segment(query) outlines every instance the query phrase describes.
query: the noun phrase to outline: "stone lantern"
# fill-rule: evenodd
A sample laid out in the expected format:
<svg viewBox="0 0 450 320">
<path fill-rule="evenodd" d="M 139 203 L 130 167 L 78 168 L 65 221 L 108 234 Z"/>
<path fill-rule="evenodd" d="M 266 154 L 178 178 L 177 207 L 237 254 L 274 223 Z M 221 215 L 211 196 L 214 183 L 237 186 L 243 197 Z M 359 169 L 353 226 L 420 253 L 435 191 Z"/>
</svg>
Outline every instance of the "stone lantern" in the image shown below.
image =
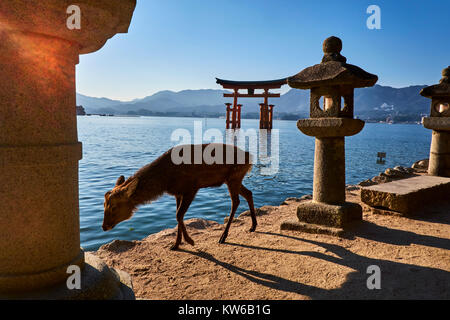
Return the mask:
<svg viewBox="0 0 450 320">
<path fill-rule="evenodd" d="M 430 117 L 423 117 L 423 124 L 425 128 L 432 129 L 432 138 L 429 163 L 428 174 L 435 176 L 450 177 L 450 66 L 442 71 L 442 78 L 439 84 L 433 85 L 422 89 L 420 93 L 423 96 L 431 99 L 431 108 Z"/>
<path fill-rule="evenodd" d="M 114 34 L 127 32 L 136 4 L 136 0 L 41 0 L 37 1 L 21 0 L 0 1 L 0 178 L 0 298 L 79 299 L 125 297 L 128 291 L 121 284 L 120 272 L 114 272 L 92 254 L 86 253 L 80 248 L 78 193 L 78 162 L 82 156 L 82 150 L 77 135 L 75 68 L 79 61 L 79 55 L 98 51 Z M 65 284 L 72 272 L 76 279 L 77 267 L 81 276 L 81 288 L 69 287 Z M 70 24 L 72 18 L 80 23 Z"/>
<path fill-rule="evenodd" d="M 345 137 L 355 135 L 363 129 L 365 122 L 354 118 L 354 89 L 373 86 L 378 80 L 378 76 L 368 73 L 355 65 L 346 64 L 346 58 L 341 55 L 342 43 L 338 37 L 330 37 L 324 41 L 323 46 L 324 56 L 321 63 L 305 69 L 296 75 L 288 78 L 289 86 L 299 89 L 310 89 L 310 119 L 300 119 L 297 124 L 300 131 L 306 135 L 315 137 L 315 152 L 313 194 L 313 200 L 301 203 L 297 210 L 298 221 L 287 221 L 281 224 L 281 229 L 299 230 L 309 232 L 339 233 L 349 223 L 356 220 L 362 220 L 362 209 L 359 204 L 346 202 L 345 191 Z M 323 96 L 323 104 L 320 106 L 320 100 Z"/>
</svg>

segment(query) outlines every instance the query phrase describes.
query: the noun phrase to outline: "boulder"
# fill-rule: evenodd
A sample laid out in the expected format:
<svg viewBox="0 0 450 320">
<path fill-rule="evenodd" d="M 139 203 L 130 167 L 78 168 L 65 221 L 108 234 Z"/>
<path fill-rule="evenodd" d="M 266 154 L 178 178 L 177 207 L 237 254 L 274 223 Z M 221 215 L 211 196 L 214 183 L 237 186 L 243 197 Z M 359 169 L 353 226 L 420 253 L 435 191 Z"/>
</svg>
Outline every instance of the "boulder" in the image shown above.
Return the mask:
<svg viewBox="0 0 450 320">
<path fill-rule="evenodd" d="M 361 188 L 361 201 L 372 207 L 380 209 L 386 209 L 406 214 L 410 214 L 427 204 L 435 203 L 436 201 L 448 199 L 450 192 L 450 178 L 437 177 L 433 176 L 422 175 L 406 179 L 397 180 L 392 182 Z"/>
<path fill-rule="evenodd" d="M 410 167 L 413 169 L 422 169 L 427 170 L 428 168 L 429 163 L 429 159 L 424 159 L 422 160 L 417 161 Z"/>
</svg>

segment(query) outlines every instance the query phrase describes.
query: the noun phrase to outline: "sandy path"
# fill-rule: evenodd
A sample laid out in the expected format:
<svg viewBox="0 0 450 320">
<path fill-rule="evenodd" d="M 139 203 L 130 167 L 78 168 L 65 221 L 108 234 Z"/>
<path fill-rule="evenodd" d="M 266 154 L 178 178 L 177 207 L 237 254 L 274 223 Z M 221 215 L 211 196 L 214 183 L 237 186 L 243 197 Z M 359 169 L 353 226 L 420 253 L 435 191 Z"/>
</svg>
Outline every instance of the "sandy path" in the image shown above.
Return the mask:
<svg viewBox="0 0 450 320">
<path fill-rule="evenodd" d="M 242 216 L 233 223 L 226 245 L 217 244 L 224 225 L 200 219 L 187 220 L 188 231 L 195 241 L 195 247 L 184 243 L 177 252 L 168 250 L 175 238 L 175 229 L 169 229 L 150 236 L 141 241 L 116 241 L 101 247 L 97 253 L 108 265 L 125 271 L 132 275 L 136 296 L 140 299 L 369 299 L 398 299 L 402 298 L 427 299 L 450 299 L 450 204 L 440 206 L 413 218 L 373 214 L 364 206 L 364 221 L 350 231 L 347 238 L 287 231 L 280 231 L 280 221 L 295 218 L 296 201 L 288 201 L 287 205 L 276 207 L 266 206 L 259 210 L 257 233 L 249 233 L 250 217 Z M 381 290 L 369 290 L 366 284 L 368 276 L 367 269 L 372 264 L 381 268 Z M 347 200 L 359 202 L 359 189 L 347 193 Z M 240 208 L 246 208 L 245 200 Z"/>
</svg>

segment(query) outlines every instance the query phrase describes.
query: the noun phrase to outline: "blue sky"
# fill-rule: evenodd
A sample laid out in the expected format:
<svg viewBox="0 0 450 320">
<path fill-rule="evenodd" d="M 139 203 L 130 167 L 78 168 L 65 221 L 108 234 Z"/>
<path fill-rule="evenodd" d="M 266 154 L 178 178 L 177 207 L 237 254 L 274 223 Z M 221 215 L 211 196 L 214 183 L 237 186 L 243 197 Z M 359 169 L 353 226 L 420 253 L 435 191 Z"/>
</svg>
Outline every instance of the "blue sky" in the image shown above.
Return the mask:
<svg viewBox="0 0 450 320">
<path fill-rule="evenodd" d="M 322 41 L 332 35 L 340 37 L 343 41 L 342 55 L 347 56 L 347 62 L 361 67 L 367 71 L 379 75 L 378 84 L 399 87 L 420 84 L 433 84 L 438 82 L 442 69 L 450 64 L 450 0 L 419 1 L 415 0 L 314 0 L 139 0 L 127 35 L 120 34 L 109 40 L 100 51 L 80 57 L 80 63 L 77 67 L 77 92 L 90 96 L 124 100 L 141 98 L 162 90 L 172 90 L 220 88 L 215 82 L 215 77 L 237 80 L 265 80 L 282 78 L 296 74 L 304 68 L 320 62 L 322 55 Z M 378 5 L 381 10 L 381 30 L 369 30 L 365 24 L 369 16 L 366 12 L 369 5 Z"/>
</svg>

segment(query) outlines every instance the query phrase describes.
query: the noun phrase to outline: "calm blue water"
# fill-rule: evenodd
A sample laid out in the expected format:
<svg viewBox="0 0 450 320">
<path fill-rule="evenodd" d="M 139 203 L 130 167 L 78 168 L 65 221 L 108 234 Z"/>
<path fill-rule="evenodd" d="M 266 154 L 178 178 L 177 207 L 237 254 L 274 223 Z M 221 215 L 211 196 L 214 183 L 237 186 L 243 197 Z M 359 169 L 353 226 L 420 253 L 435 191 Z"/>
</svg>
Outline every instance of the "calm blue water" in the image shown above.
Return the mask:
<svg viewBox="0 0 450 320">
<path fill-rule="evenodd" d="M 115 239 L 130 240 L 139 240 L 152 233 L 176 226 L 175 211 L 176 206 L 174 197 L 164 196 L 151 204 L 141 207 L 131 220 L 119 224 L 112 231 L 104 232 L 101 228 L 103 216 L 103 207 L 104 193 L 112 188 L 120 175 L 128 177 L 144 165 L 152 161 L 178 142 L 171 141 L 171 135 L 175 129 L 184 128 L 194 134 L 194 121 L 202 121 L 203 131 L 212 128 L 216 128 L 224 132 L 225 120 L 218 119 L 143 117 L 78 117 L 78 127 L 79 139 L 83 144 L 83 158 L 80 162 L 79 177 L 81 244 L 85 250 L 95 250 L 100 246 Z M 362 132 L 355 136 L 346 138 L 346 184 L 354 184 L 378 174 L 387 168 L 399 165 L 409 166 L 416 160 L 428 158 L 431 136 L 431 132 L 419 125 L 383 124 L 367 124 Z M 261 175 L 268 165 L 258 162 L 243 182 L 253 193 L 255 206 L 278 205 L 288 197 L 296 197 L 312 193 L 314 146 L 314 138 L 303 135 L 296 127 L 296 121 L 274 121 L 274 129 L 279 129 L 279 171 L 274 175 Z M 221 187 L 201 190 L 187 212 L 185 219 L 196 217 L 223 222 L 223 218 L 228 215 L 231 205 L 226 185 Z M 250 120 L 242 119 L 242 129 L 258 128 L 260 120 Z M 377 152 L 387 152 L 387 160 L 385 165 L 376 164 Z M 248 209 L 246 201 L 241 201 L 238 213 Z"/>
</svg>

